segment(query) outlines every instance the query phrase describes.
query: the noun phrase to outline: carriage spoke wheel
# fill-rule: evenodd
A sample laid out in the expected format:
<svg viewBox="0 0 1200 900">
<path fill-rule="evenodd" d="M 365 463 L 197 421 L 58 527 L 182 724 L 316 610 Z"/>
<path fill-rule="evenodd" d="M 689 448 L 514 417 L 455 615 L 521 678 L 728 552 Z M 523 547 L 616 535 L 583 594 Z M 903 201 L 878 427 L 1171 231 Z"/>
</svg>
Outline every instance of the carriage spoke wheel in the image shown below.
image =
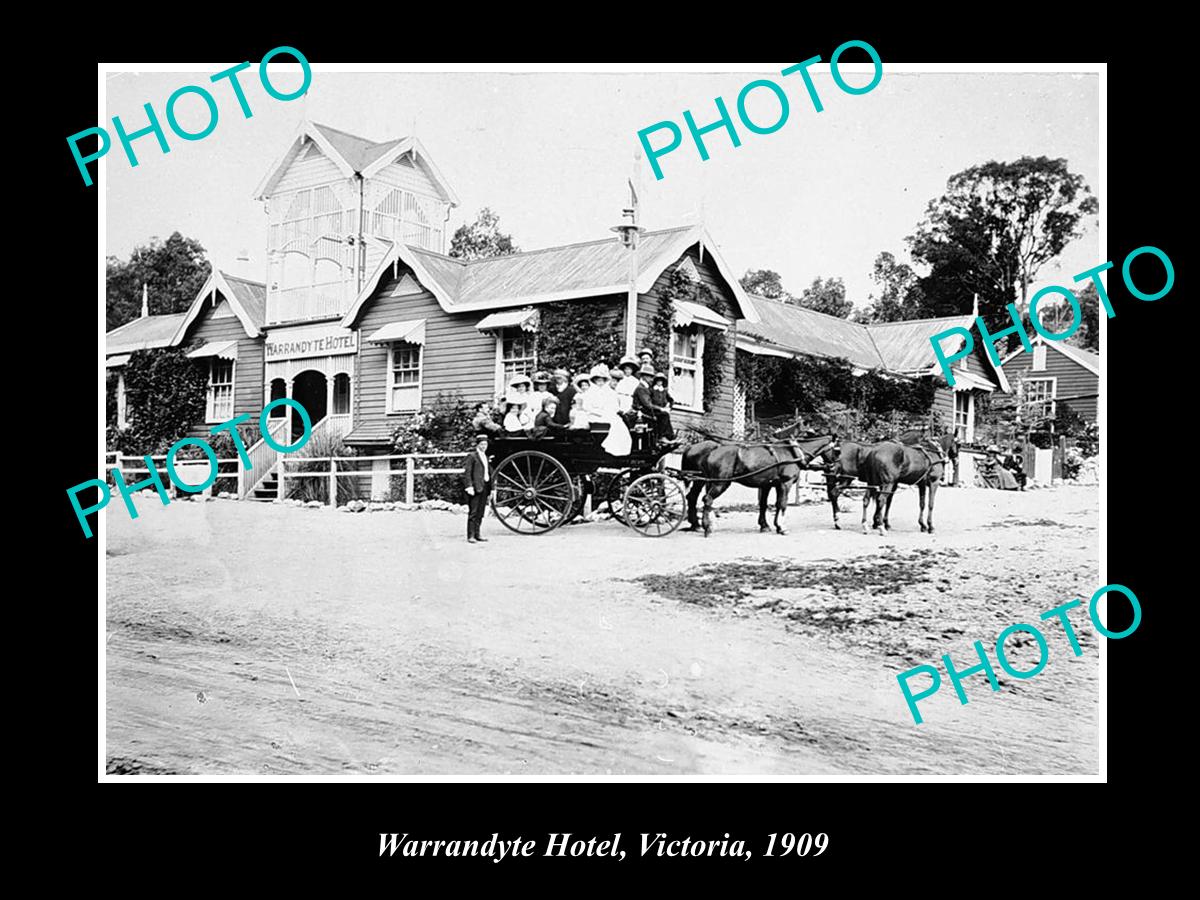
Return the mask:
<svg viewBox="0 0 1200 900">
<path fill-rule="evenodd" d="M 636 479 L 624 493 L 622 519 L 624 523 L 644 536 L 660 538 L 676 530 L 686 517 L 687 508 L 685 493 L 678 481 L 662 473 L 652 473 Z"/>
<path fill-rule="evenodd" d="M 522 534 L 541 534 L 552 530 L 565 522 L 572 511 L 576 497 L 570 476 L 565 467 L 550 455 L 536 451 L 521 451 L 506 458 L 496 466 L 491 504 L 494 514 L 509 529 Z"/>
<path fill-rule="evenodd" d="M 608 486 L 605 499 L 610 515 L 618 521 L 624 523 L 623 512 L 625 494 L 637 475 L 635 470 L 624 470 L 612 476 Z"/>
</svg>

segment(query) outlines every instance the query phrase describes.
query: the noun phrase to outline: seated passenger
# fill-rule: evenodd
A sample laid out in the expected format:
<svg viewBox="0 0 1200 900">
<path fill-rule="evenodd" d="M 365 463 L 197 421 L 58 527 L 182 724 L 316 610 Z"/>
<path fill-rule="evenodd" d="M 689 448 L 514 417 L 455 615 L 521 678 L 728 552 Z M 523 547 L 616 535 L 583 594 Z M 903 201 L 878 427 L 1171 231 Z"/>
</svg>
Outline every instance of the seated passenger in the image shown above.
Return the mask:
<svg viewBox="0 0 1200 900">
<path fill-rule="evenodd" d="M 543 399 L 543 410 L 536 415 L 532 437 L 561 437 L 568 428 L 557 421 L 556 416 L 558 405 L 558 399 L 552 395 Z"/>
<path fill-rule="evenodd" d="M 625 456 L 629 454 L 632 445 L 631 436 L 618 410 L 618 399 L 615 391 L 609 386 L 610 376 L 607 366 L 602 363 L 593 367 L 590 373 L 592 385 L 583 396 L 583 406 L 588 415 L 590 422 L 609 424 L 609 431 L 602 444 L 604 450 L 614 456 Z"/>
<path fill-rule="evenodd" d="M 579 430 L 586 431 L 590 430 L 589 417 L 583 406 L 583 397 L 582 392 L 575 396 L 570 414 L 570 419 L 569 428 L 573 430 Z"/>
<path fill-rule="evenodd" d="M 478 403 L 475 407 L 472 426 L 477 434 L 483 432 L 496 433 L 502 430 L 501 425 L 496 422 L 494 417 L 495 407 L 487 401 Z"/>
<path fill-rule="evenodd" d="M 634 409 L 652 422 L 656 442 L 674 443 L 674 432 L 670 417 L 670 409 L 667 403 L 655 399 L 652 385 L 656 379 L 662 378 L 665 383 L 665 375 L 659 375 L 648 365 L 639 371 L 640 382 L 633 396 Z M 661 394 L 664 401 L 669 399 L 664 388 Z"/>
<path fill-rule="evenodd" d="M 636 373 L 638 369 L 638 360 L 630 355 L 620 359 L 618 367 L 623 376 L 614 386 L 618 396 L 619 411 L 624 414 L 631 413 L 633 406 L 633 396 L 638 384 L 638 379 Z"/>
<path fill-rule="evenodd" d="M 505 431 L 510 434 L 524 434 L 528 436 L 533 427 L 533 422 L 527 412 L 527 406 L 523 403 L 515 402 L 515 396 L 508 398 L 503 425 Z"/>
</svg>

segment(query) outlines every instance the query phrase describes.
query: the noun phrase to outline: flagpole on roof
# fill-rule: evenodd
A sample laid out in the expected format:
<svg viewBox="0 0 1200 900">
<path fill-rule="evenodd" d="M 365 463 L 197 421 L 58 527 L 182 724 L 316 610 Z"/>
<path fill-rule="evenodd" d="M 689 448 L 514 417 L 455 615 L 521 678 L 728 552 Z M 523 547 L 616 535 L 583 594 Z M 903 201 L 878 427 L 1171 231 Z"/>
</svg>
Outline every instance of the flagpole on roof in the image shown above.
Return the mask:
<svg viewBox="0 0 1200 900">
<path fill-rule="evenodd" d="M 142 296 L 141 317 L 144 318 L 149 316 L 148 308 L 148 293 L 147 284 L 144 282 L 142 286 Z"/>
</svg>

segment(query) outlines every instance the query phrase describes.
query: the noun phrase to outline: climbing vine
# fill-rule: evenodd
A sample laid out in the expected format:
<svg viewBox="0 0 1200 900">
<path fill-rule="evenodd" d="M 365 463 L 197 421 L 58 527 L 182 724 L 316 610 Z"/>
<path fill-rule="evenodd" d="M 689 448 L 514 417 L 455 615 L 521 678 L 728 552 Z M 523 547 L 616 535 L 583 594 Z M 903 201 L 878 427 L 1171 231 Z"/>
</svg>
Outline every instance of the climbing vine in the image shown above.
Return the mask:
<svg viewBox="0 0 1200 900">
<path fill-rule="evenodd" d="M 624 351 L 623 309 L 611 300 L 598 299 L 582 301 L 562 301 L 546 304 L 541 307 L 538 340 L 538 367 L 547 370 L 562 368 L 575 373 L 583 371 L 600 362 L 608 364 L 622 356 Z"/>
<path fill-rule="evenodd" d="M 766 357 L 737 352 L 735 370 L 751 403 L 766 405 L 800 417 L 808 427 L 816 429 L 832 428 L 845 435 L 864 439 L 889 436 L 904 428 L 919 427 L 938 433 L 943 425 L 932 410 L 935 387 L 930 379 L 905 379 L 874 370 L 855 376 L 855 369 L 847 360 L 805 356 L 794 358 Z"/>
<path fill-rule="evenodd" d="M 698 301 L 722 315 L 726 314 L 719 297 L 702 283 L 696 284 L 677 265 L 669 274 L 667 284 L 659 293 L 659 301 L 649 324 L 646 341 L 647 348 L 651 351 L 658 367 L 665 370 L 670 365 L 670 347 L 674 321 L 675 301 Z M 725 364 L 729 348 L 727 334 L 712 328 L 705 330 L 705 345 L 702 358 L 704 378 L 703 389 L 703 408 L 706 413 L 711 412 L 719 398 L 725 378 Z"/>
</svg>

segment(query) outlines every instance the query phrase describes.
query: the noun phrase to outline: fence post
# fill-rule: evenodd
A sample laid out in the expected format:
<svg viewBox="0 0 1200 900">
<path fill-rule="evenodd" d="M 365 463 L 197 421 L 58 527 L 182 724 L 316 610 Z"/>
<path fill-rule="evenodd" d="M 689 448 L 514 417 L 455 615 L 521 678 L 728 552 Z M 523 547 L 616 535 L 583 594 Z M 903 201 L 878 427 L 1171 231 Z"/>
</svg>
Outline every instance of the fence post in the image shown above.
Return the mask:
<svg viewBox="0 0 1200 900">
<path fill-rule="evenodd" d="M 329 492 L 330 500 L 330 507 L 336 509 L 337 489 L 336 462 L 336 458 L 331 456 L 330 461 Z"/>
<path fill-rule="evenodd" d="M 405 489 L 406 503 L 413 504 L 415 482 L 414 463 L 412 456 L 408 456 L 406 460 Z"/>
<path fill-rule="evenodd" d="M 286 499 L 285 482 L 285 476 L 286 458 L 280 455 L 278 463 L 278 476 L 277 499 L 282 500 Z"/>
<path fill-rule="evenodd" d="M 245 475 L 243 463 L 239 455 L 237 462 L 237 476 L 236 499 L 242 499 L 243 494 L 244 476 Z"/>
</svg>

